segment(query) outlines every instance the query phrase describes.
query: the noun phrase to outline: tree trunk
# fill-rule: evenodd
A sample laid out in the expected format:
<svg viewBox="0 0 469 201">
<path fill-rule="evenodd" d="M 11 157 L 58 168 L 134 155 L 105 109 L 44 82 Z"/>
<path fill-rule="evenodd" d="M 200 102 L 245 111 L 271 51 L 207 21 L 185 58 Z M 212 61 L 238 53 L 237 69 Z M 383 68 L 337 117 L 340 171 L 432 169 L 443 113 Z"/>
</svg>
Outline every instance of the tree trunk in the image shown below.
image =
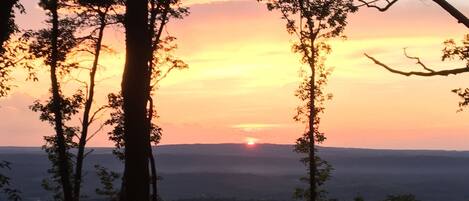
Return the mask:
<svg viewBox="0 0 469 201">
<path fill-rule="evenodd" d="M 69 159 L 67 153 L 63 123 L 62 114 L 60 87 L 57 78 L 56 72 L 58 65 L 58 47 L 59 23 L 57 9 L 58 9 L 57 0 L 52 0 L 50 3 L 50 9 L 52 16 L 52 22 L 51 45 L 51 55 L 50 70 L 52 94 L 53 108 L 55 127 L 57 142 L 58 166 L 64 197 L 64 201 L 72 201 L 72 191 L 70 179 L 70 168 Z"/>
<path fill-rule="evenodd" d="M 151 150 L 150 153 L 151 151 L 150 158 L 151 174 L 152 192 L 152 196 L 151 200 L 154 201 L 158 201 L 160 196 L 159 197 L 158 188 L 158 177 L 156 167 L 156 163 L 155 158 Z M 151 149 L 151 147 L 150 145 L 150 151 Z"/>
<path fill-rule="evenodd" d="M 148 0 L 134 0 L 126 2 L 125 26 L 126 32 L 126 60 L 122 84 L 122 90 L 124 102 L 124 120 L 125 160 L 125 170 L 124 177 L 125 193 L 126 201 L 149 201 L 149 174 L 148 159 L 150 152 L 148 145 L 149 143 L 149 133 L 146 125 L 147 115 L 147 103 L 149 91 L 149 87 L 148 83 L 150 78 L 148 67 L 148 63 L 151 52 L 151 41 L 148 28 Z"/>
<path fill-rule="evenodd" d="M 82 129 L 78 147 L 77 159 L 76 164 L 74 180 L 74 197 L 76 201 L 80 200 L 80 194 L 82 179 L 82 169 L 84 157 L 84 153 L 87 140 L 88 136 L 88 131 L 90 123 L 90 114 L 94 97 L 95 81 L 96 72 L 98 67 L 98 63 L 100 54 L 102 41 L 105 27 L 106 25 L 105 19 L 105 15 L 101 17 L 99 31 L 94 54 L 94 59 L 92 67 L 90 73 L 90 85 L 89 90 L 85 104 L 82 123 Z"/>
<path fill-rule="evenodd" d="M 316 172 L 317 170 L 315 158 L 316 158 L 315 153 L 315 131 L 314 124 L 316 115 L 315 106 L 315 49 L 313 46 L 312 51 L 312 62 L 311 66 L 310 91 L 310 103 L 309 114 L 310 112 L 309 119 L 309 170 L 310 192 L 310 201 L 314 201 L 317 199 L 316 178 Z"/>
<path fill-rule="evenodd" d="M 151 171 L 151 178 L 152 196 L 151 200 L 154 201 L 158 201 L 159 195 L 158 191 L 156 163 L 154 155 L 153 155 L 151 142 L 150 141 L 148 145 L 149 147 L 150 153 L 149 155 Z M 147 121 L 148 132 L 151 133 L 152 125 L 152 120 L 154 113 L 153 106 L 154 108 L 153 102 L 153 100 L 150 93 L 148 97 L 149 105 Z M 150 68 L 150 72 L 154 69 Z M 151 63 L 150 66 L 152 66 Z M 152 55 L 151 58 L 153 57 Z"/>
</svg>

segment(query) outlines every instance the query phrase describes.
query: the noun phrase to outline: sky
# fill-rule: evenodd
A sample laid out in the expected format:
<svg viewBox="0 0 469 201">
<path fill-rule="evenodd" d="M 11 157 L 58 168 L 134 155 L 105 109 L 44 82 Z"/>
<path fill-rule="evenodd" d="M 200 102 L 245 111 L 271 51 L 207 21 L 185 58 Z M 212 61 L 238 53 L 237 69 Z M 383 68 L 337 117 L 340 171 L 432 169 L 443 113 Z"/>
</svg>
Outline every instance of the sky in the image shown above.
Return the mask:
<svg viewBox="0 0 469 201">
<path fill-rule="evenodd" d="M 256 1 L 238 0 L 219 1 L 207 0 L 193 0 L 185 3 L 190 6 L 190 15 L 184 19 L 171 21 L 166 31 L 177 37 L 178 49 L 175 54 L 189 64 L 189 69 L 175 72 L 162 81 L 155 96 L 159 118 L 154 121 L 163 128 L 162 144 L 227 143 L 238 143 L 253 142 L 260 143 L 293 144 L 307 126 L 292 120 L 299 102 L 294 94 L 300 80 L 299 71 L 302 66 L 297 55 L 291 52 L 291 45 L 294 38 L 285 31 L 285 25 L 278 12 L 269 12 L 263 4 Z M 456 62 L 441 62 L 442 41 L 453 38 L 459 41 L 468 30 L 430 0 L 401 0 L 385 14 L 372 9 L 361 9 L 358 13 L 351 15 L 345 32 L 348 40 L 330 40 L 333 50 L 325 64 L 333 69 L 326 91 L 333 94 L 333 99 L 326 104 L 326 112 L 322 115 L 321 130 L 325 132 L 327 139 L 323 146 L 396 149 L 426 149 L 469 150 L 469 111 L 457 112 L 459 99 L 451 89 L 468 87 L 469 74 L 444 77 L 406 77 L 389 73 L 364 57 L 363 53 L 368 53 L 388 64 L 404 70 L 419 69 L 414 63 L 403 56 L 403 48 L 436 69 L 459 67 L 464 64 Z M 16 86 L 10 95 L 0 100 L 0 146 L 39 146 L 43 144 L 43 136 L 53 134 L 53 130 L 47 123 L 39 121 L 38 115 L 27 108 L 34 100 L 47 98 L 48 86 L 47 71 L 44 67 L 39 73 L 40 82 L 26 82 L 18 72 L 14 82 Z M 123 29 L 111 28 L 106 31 L 105 43 L 113 48 L 114 52 L 105 54 L 100 62 L 96 104 L 103 104 L 107 93 L 119 91 L 125 55 Z M 23 0 L 28 13 L 17 18 L 22 29 L 37 29 L 43 27 L 44 14 L 32 0 Z M 106 129 L 89 142 L 89 146 L 111 146 L 107 139 Z M 469 2 L 462 0 L 448 0 L 464 13 L 469 15 Z M 63 87 L 70 91 L 77 87 L 77 83 L 66 79 Z M 75 75 L 82 78 L 86 73 L 80 72 Z M 70 125 L 77 125 L 80 120 L 74 120 Z M 102 115 L 102 121 L 108 116 Z"/>
</svg>

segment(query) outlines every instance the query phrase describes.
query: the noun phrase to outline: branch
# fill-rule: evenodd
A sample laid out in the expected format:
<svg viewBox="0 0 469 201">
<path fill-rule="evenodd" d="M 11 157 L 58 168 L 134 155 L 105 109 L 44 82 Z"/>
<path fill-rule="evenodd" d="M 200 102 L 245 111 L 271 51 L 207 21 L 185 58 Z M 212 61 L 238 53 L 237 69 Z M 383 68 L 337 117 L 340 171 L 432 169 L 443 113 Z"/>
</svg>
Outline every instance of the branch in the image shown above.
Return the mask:
<svg viewBox="0 0 469 201">
<path fill-rule="evenodd" d="M 467 29 L 468 27 L 469 29 L 469 20 L 466 16 L 453 6 L 445 0 L 432 0 L 436 3 L 450 14 L 459 21 L 457 22 L 465 25 Z"/>
<path fill-rule="evenodd" d="M 424 69 L 430 72 L 436 72 L 432 69 L 428 68 L 425 64 L 421 62 L 420 58 L 418 57 L 409 56 L 407 53 L 406 48 L 404 48 L 404 55 L 409 59 L 417 60 L 416 64 L 418 64 L 424 68 L 422 69 Z"/>
<path fill-rule="evenodd" d="M 88 124 L 92 124 L 96 119 L 96 116 L 102 111 L 107 109 L 109 107 L 105 105 L 103 106 L 102 106 L 99 108 L 94 112 L 89 120 Z"/>
<path fill-rule="evenodd" d="M 95 136 L 104 128 L 105 124 L 101 124 L 100 127 L 87 138 L 86 141 L 87 142 L 90 140 Z"/>
<path fill-rule="evenodd" d="M 395 4 L 398 0 L 394 0 L 390 1 L 391 0 L 386 0 L 387 4 L 386 6 L 382 7 L 380 7 L 373 3 L 375 3 L 379 1 L 379 0 L 368 1 L 368 2 L 364 0 L 360 0 L 358 1 L 364 4 L 358 6 L 356 7 L 366 6 L 370 8 L 374 8 L 381 12 L 385 12 L 386 11 Z"/>
<path fill-rule="evenodd" d="M 433 76 L 443 76 L 454 75 L 469 72 L 469 68 L 467 67 L 451 69 L 447 70 L 435 71 L 431 70 L 427 72 L 415 71 L 406 72 L 394 69 L 374 58 L 365 53 L 365 56 L 371 60 L 376 64 L 380 66 L 393 73 L 408 76 L 414 75 L 417 76 L 428 76 L 426 77 Z"/>
<path fill-rule="evenodd" d="M 469 19 L 461 12 L 451 4 L 449 3 L 445 0 L 431 0 L 437 4 L 453 17 L 458 20 L 458 23 L 462 23 L 463 24 L 468 28 L 469 28 Z M 357 0 L 363 4 L 357 6 L 355 7 L 359 7 L 366 6 L 370 8 L 374 8 L 382 12 L 386 11 L 395 4 L 398 0 L 384 0 L 387 2 L 386 6 L 382 7 L 376 5 L 376 1 L 377 2 L 381 0 L 372 0 L 368 1 L 362 0 Z"/>
</svg>

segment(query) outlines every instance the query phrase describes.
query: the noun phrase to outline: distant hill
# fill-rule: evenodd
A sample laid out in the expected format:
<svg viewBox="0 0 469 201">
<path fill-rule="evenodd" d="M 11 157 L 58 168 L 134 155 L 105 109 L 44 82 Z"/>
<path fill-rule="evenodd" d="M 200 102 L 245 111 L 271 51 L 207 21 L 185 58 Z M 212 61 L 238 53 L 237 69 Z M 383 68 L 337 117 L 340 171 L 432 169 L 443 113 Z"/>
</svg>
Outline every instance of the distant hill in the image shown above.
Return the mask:
<svg viewBox="0 0 469 201">
<path fill-rule="evenodd" d="M 194 144 L 192 145 L 163 145 L 153 150 L 156 155 L 158 168 L 163 178 L 160 184 L 162 195 L 167 200 L 215 197 L 266 200 L 291 200 L 293 189 L 302 185 L 297 179 L 305 174 L 305 167 L 298 161 L 301 156 L 292 151 L 292 145 L 259 144 L 254 146 L 247 146 L 243 144 Z M 469 152 L 448 151 L 398 150 L 385 150 L 334 148 L 321 147 L 319 152 L 322 157 L 330 162 L 334 166 L 333 178 L 328 182 L 326 187 L 330 193 L 330 197 L 345 201 L 350 200 L 357 195 L 361 195 L 370 201 L 382 200 L 387 194 L 408 193 L 414 193 L 421 201 L 469 201 Z M 0 147 L 0 160 L 6 160 L 13 163 L 12 170 L 5 172 L 12 176 L 14 184 L 22 190 L 27 201 L 47 200 L 48 194 L 44 192 L 40 186 L 41 180 L 47 176 L 46 171 L 49 166 L 47 158 L 41 148 Z M 100 199 L 94 193 L 94 189 L 99 186 L 93 167 L 96 163 L 116 171 L 122 171 L 123 165 L 112 156 L 110 148 L 93 148 L 93 152 L 86 160 L 86 175 L 84 189 L 90 200 Z"/>
</svg>

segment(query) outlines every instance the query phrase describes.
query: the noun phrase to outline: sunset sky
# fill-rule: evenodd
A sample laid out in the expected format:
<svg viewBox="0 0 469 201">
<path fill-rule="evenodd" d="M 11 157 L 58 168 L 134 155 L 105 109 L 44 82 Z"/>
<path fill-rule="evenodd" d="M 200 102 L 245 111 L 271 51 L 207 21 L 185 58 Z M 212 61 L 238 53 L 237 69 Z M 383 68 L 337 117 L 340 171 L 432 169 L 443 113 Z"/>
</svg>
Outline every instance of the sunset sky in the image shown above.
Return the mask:
<svg viewBox="0 0 469 201">
<path fill-rule="evenodd" d="M 189 2 L 191 14 L 186 19 L 171 21 L 167 31 L 178 38 L 179 50 L 175 53 L 189 64 L 189 69 L 173 73 L 162 82 L 155 98 L 160 118 L 155 121 L 164 129 L 162 144 L 203 143 L 241 143 L 245 142 L 291 144 L 305 131 L 305 126 L 292 120 L 298 102 L 294 94 L 299 82 L 298 72 L 301 66 L 298 55 L 291 53 L 291 43 L 293 38 L 286 33 L 284 23 L 277 12 L 269 12 L 264 5 L 254 0 L 213 1 L 209 0 L 193 0 Z M 327 90 L 335 96 L 327 103 L 321 126 L 328 139 L 323 145 L 327 146 L 372 148 L 469 150 L 469 111 L 457 112 L 459 99 L 450 89 L 469 87 L 469 74 L 445 77 L 404 77 L 390 73 L 374 65 L 362 55 L 366 52 L 393 66 L 408 70 L 419 68 L 403 56 L 402 49 L 407 47 L 409 53 L 420 57 L 429 65 L 437 69 L 456 67 L 462 67 L 461 63 L 441 62 L 440 58 L 443 41 L 450 38 L 460 41 L 468 29 L 457 23 L 452 17 L 430 0 L 402 0 L 385 14 L 366 8 L 351 16 L 346 31 L 349 40 L 331 40 L 333 51 L 326 64 L 334 69 Z M 14 83 L 17 86 L 10 96 L 0 100 L 0 146 L 39 146 L 43 144 L 42 136 L 54 133 L 49 125 L 39 121 L 38 115 L 27 108 L 36 99 L 46 99 L 49 85 L 44 67 L 39 82 L 24 82 L 20 75 Z M 116 28 L 107 29 L 106 42 L 116 51 L 102 57 L 97 92 L 97 104 L 102 104 L 107 93 L 119 91 L 125 55 L 123 30 Z M 21 28 L 36 29 L 43 26 L 44 15 L 33 0 L 23 0 L 28 13 L 18 17 Z M 103 132 L 90 142 L 89 146 L 111 146 Z M 469 0 L 448 0 L 464 13 L 469 15 Z M 77 84 L 69 81 L 63 86 L 72 88 Z"/>
</svg>

